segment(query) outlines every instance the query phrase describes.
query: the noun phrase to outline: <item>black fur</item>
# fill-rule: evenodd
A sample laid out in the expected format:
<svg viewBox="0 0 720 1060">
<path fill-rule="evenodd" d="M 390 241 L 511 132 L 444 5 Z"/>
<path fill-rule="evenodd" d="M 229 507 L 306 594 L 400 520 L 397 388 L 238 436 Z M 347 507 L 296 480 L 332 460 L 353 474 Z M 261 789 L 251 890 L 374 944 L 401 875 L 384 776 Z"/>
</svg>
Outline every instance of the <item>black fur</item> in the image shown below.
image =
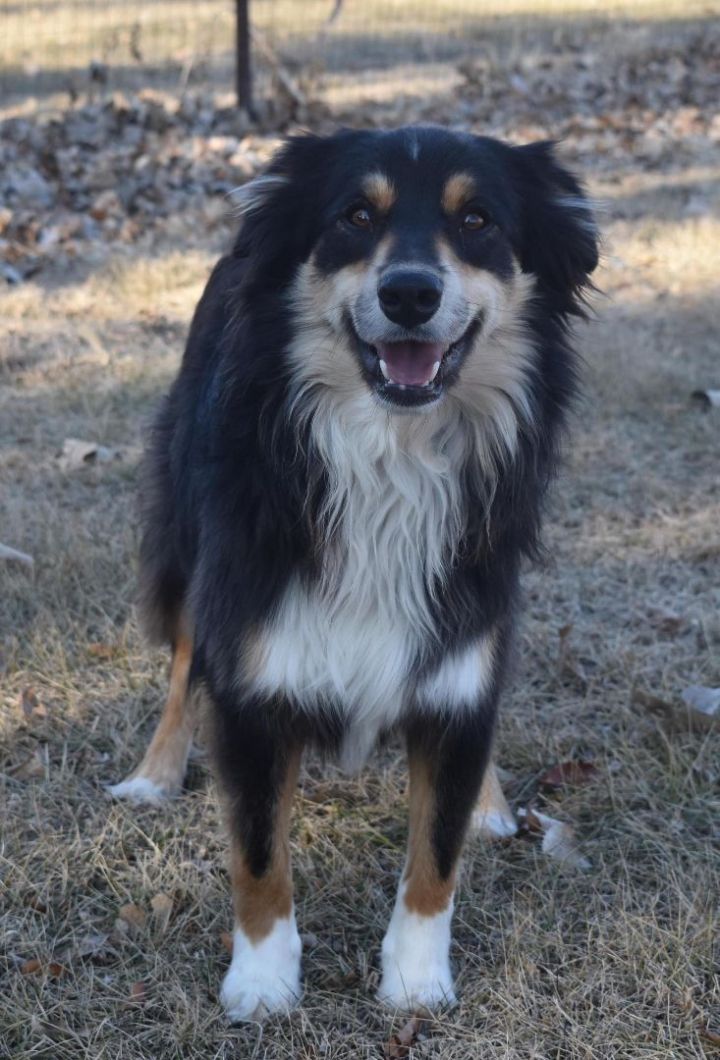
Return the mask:
<svg viewBox="0 0 720 1060">
<path fill-rule="evenodd" d="M 457 170 L 475 173 L 494 223 L 481 242 L 447 228 L 459 259 L 508 278 L 514 260 L 537 278 L 537 293 L 526 320 L 536 351 L 528 386 L 533 421 L 523 427 L 517 451 L 489 495 L 481 469 L 467 467 L 464 472 L 466 522 L 460 557 L 437 590 L 433 613 L 439 635 L 417 662 L 428 671 L 450 647 L 458 649 L 493 626 L 503 631 L 492 690 L 465 721 L 427 719 L 412 711 L 404 723 L 411 744 L 437 757 L 438 820 L 435 843 L 442 874 L 451 870 L 484 769 L 513 621 L 521 560 L 538 554 L 542 500 L 555 465 L 558 436 L 575 389 L 575 359 L 568 337 L 567 319 L 582 312 L 582 295 L 597 261 L 596 235 L 578 182 L 558 163 L 550 143 L 515 148 L 487 139 L 424 128 L 410 132 L 343 132 L 326 139 L 310 136 L 290 140 L 270 166 L 269 174 L 282 177 L 245 219 L 232 252 L 217 264 L 194 317 L 180 373 L 159 414 L 146 459 L 141 577 L 145 613 L 154 636 L 172 641 L 181 607 L 189 612 L 195 643 L 194 675 L 203 675 L 219 720 L 218 761 L 221 775 L 239 803 L 237 818 L 252 870 L 261 875 L 267 864 L 274 792 L 289 743 L 313 741 L 331 749 L 342 739 L 342 725 L 326 713 L 311 719 L 294 714 L 290 705 L 243 694 L 237 680 L 238 652 L 244 634 L 268 619 L 295 573 L 313 580 L 322 563 L 316 520 L 326 486 L 324 470 L 286 412 L 292 309 L 285 296 L 301 264 L 316 250 L 318 267 L 326 273 L 369 254 L 368 236 L 344 229 L 340 221 L 358 174 L 379 168 L 426 194 Z M 433 255 L 420 198 L 404 203 L 398 256 Z M 422 180 L 417 179 L 407 144 L 409 134 L 422 146 Z"/>
</svg>

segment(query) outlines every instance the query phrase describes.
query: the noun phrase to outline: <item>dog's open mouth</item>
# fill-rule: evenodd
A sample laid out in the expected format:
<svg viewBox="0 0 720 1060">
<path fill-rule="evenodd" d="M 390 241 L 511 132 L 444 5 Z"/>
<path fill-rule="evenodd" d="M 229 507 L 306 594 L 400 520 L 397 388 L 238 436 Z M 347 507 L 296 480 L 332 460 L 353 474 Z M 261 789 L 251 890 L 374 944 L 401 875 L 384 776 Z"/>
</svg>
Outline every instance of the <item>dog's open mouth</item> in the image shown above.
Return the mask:
<svg viewBox="0 0 720 1060">
<path fill-rule="evenodd" d="M 441 343 L 408 339 L 399 341 L 379 341 L 375 344 L 366 343 L 356 335 L 362 362 L 368 382 L 384 400 L 403 407 L 424 405 L 436 400 L 440 397 L 447 385 L 453 381 L 473 337 L 482 324 L 478 316 L 459 339 L 447 346 Z"/>
<path fill-rule="evenodd" d="M 404 388 L 410 387 L 419 388 L 429 388 L 437 376 L 446 351 L 439 343 L 403 341 L 387 343 L 378 343 L 375 349 L 382 375 L 388 384 Z"/>
</svg>

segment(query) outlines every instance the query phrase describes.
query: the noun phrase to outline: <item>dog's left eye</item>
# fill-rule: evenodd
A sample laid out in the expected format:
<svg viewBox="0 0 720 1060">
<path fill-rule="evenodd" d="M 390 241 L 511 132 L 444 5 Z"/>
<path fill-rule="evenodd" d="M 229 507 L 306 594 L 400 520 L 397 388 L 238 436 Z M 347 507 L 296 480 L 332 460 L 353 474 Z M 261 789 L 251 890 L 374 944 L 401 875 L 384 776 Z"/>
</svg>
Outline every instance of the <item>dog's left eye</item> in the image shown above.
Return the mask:
<svg viewBox="0 0 720 1060">
<path fill-rule="evenodd" d="M 372 227 L 372 219 L 369 211 L 364 207 L 360 207 L 354 206 L 347 212 L 346 217 L 349 223 L 358 228 L 364 229 L 368 229 Z"/>
<path fill-rule="evenodd" d="M 462 223 L 461 227 L 465 230 L 472 231 L 477 231 L 486 227 L 489 223 L 489 217 L 484 213 L 476 210 L 472 210 L 465 213 L 462 219 Z"/>
</svg>

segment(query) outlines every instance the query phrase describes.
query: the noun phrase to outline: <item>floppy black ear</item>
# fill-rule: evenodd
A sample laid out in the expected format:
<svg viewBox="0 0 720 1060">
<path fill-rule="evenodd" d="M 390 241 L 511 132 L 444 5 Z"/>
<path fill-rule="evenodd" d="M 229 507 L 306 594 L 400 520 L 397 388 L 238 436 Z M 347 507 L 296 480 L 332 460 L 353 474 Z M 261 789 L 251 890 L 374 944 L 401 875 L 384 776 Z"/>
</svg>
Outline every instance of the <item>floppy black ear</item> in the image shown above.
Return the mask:
<svg viewBox="0 0 720 1060">
<path fill-rule="evenodd" d="M 288 139 L 273 159 L 265 173 L 237 189 L 231 197 L 242 223 L 234 247 L 235 256 L 252 258 L 252 273 L 265 282 L 280 285 L 290 279 L 296 267 L 310 253 L 317 209 L 318 182 L 313 173 L 320 169 L 327 150 L 327 139 L 312 134 Z"/>
<path fill-rule="evenodd" d="M 589 278 L 598 263 L 598 233 L 591 206 L 579 181 L 556 160 L 553 142 L 540 142 L 512 149 L 516 173 L 516 183 L 521 205 L 521 223 L 518 237 L 520 262 L 523 270 L 537 277 L 539 289 L 554 310 L 561 315 L 583 315 L 584 290 L 591 286 Z"/>
</svg>

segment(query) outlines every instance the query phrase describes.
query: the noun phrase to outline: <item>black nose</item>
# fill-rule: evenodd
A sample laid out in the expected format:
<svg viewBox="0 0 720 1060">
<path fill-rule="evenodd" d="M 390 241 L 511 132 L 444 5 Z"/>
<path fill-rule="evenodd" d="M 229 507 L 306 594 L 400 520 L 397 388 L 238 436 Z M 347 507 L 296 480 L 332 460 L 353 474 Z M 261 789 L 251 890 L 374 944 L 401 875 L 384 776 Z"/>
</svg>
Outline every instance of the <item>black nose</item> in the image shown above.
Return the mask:
<svg viewBox="0 0 720 1060">
<path fill-rule="evenodd" d="M 442 282 L 430 272 L 397 269 L 386 274 L 378 287 L 378 297 L 384 314 L 393 322 L 409 328 L 428 321 L 435 313 L 440 303 L 442 295 Z"/>
</svg>

